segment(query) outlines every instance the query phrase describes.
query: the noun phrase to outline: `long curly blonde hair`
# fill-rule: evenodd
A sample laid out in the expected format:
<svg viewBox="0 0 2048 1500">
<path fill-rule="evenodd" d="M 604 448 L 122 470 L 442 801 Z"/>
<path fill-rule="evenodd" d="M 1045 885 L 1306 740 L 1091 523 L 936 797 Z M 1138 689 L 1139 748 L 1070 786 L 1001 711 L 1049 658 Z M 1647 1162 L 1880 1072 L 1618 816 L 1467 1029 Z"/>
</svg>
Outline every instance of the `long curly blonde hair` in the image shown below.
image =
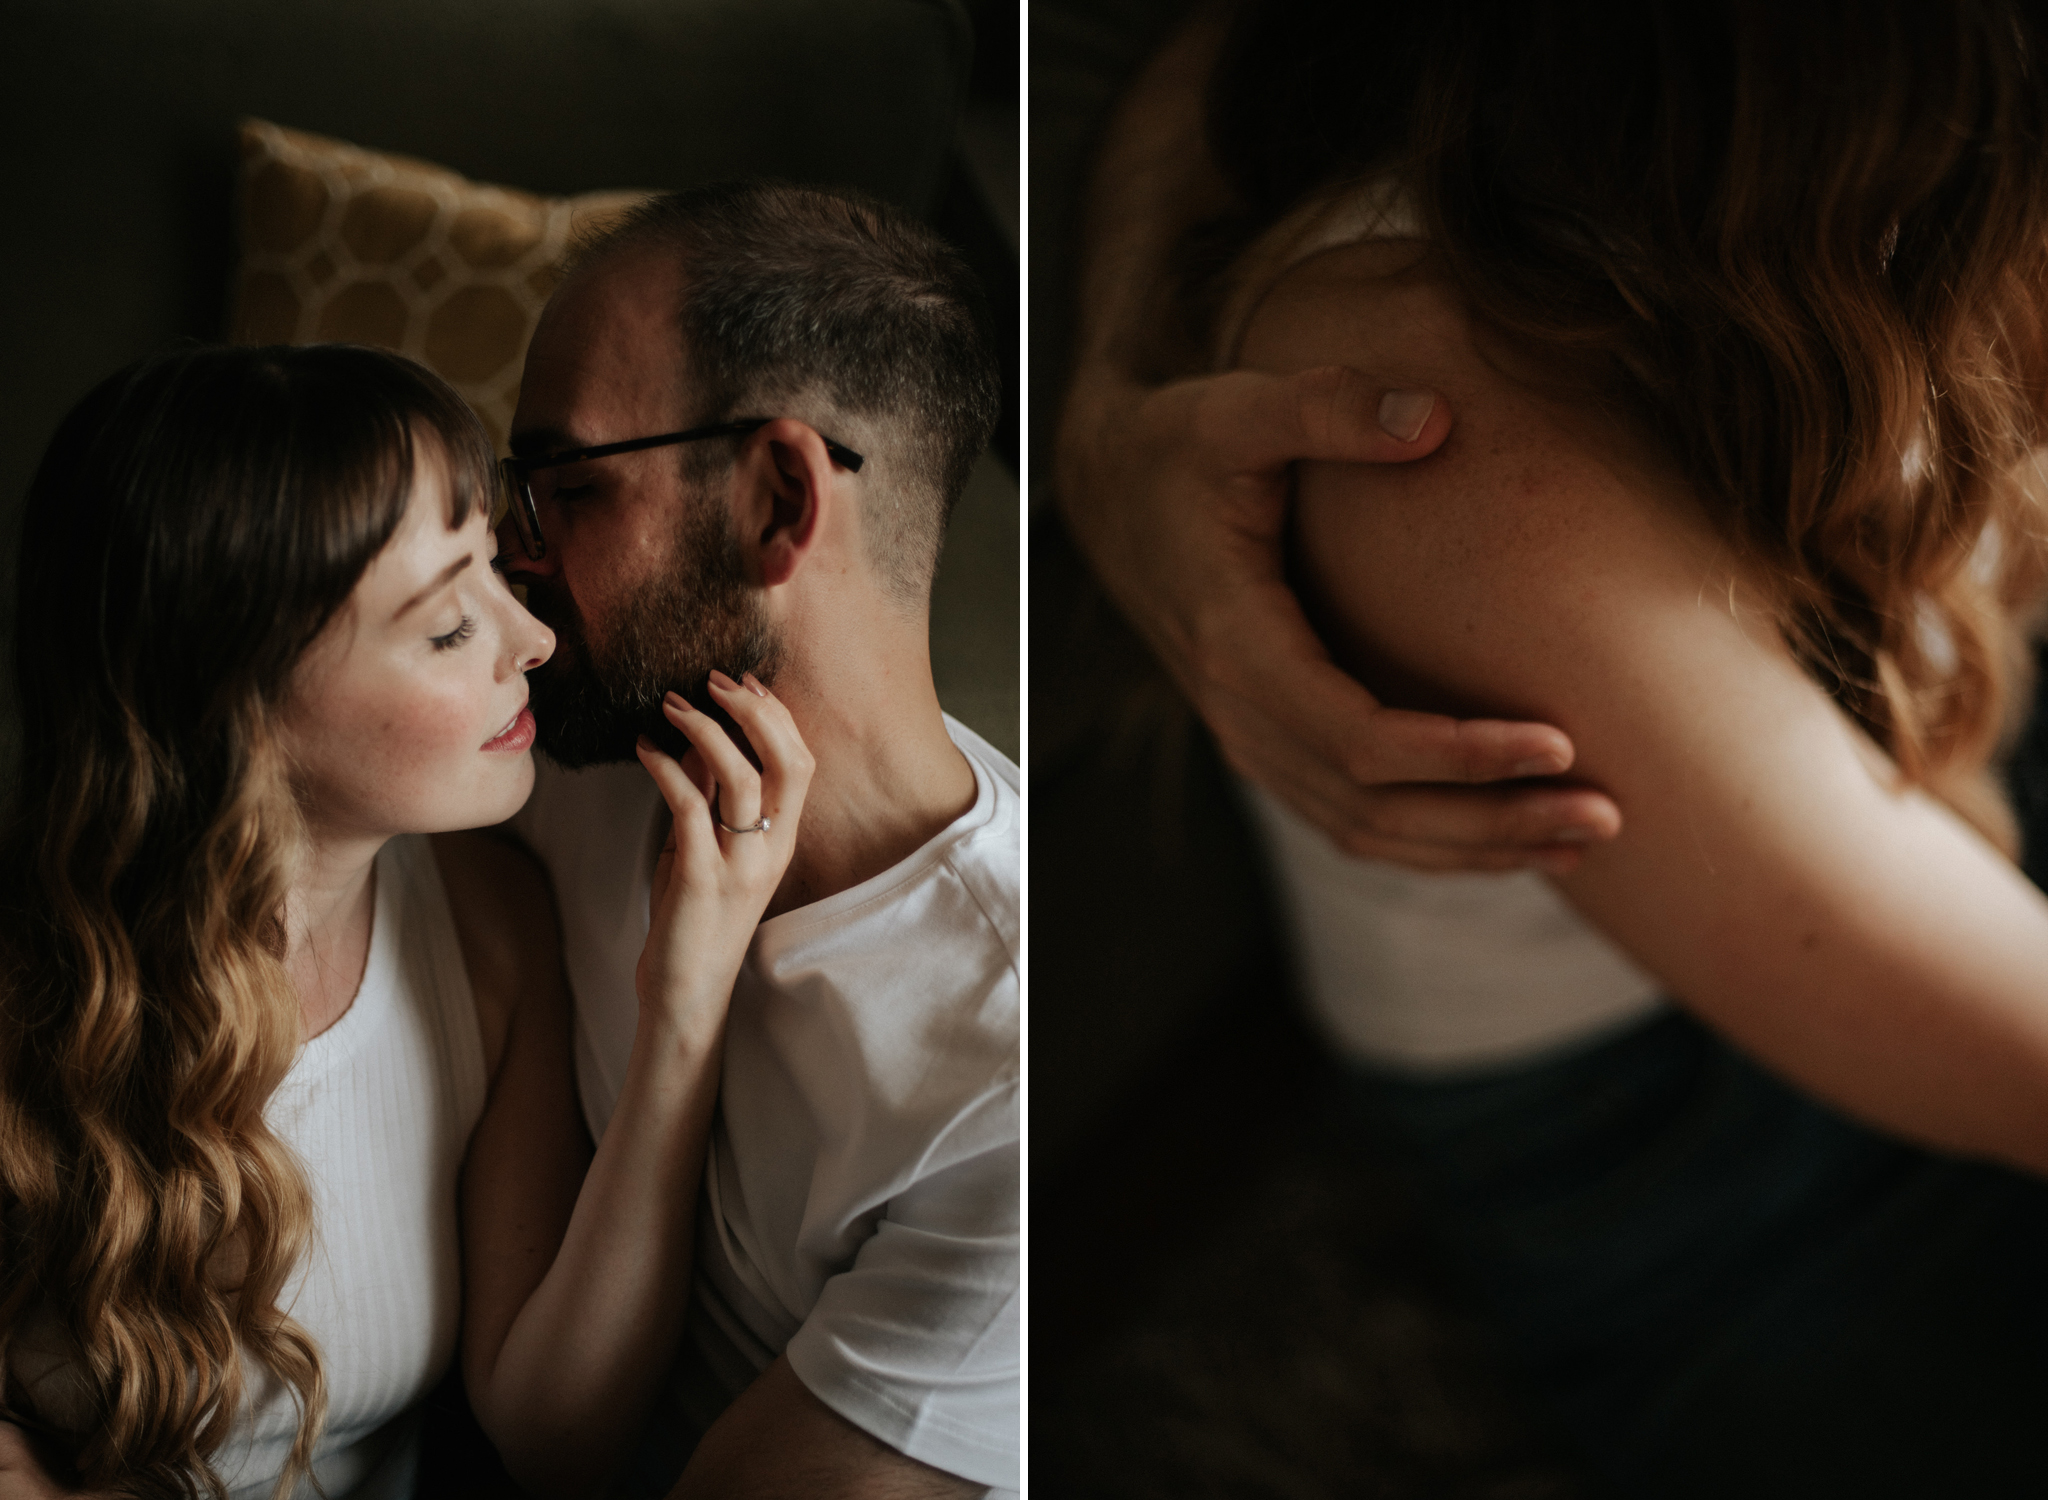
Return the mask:
<svg viewBox="0 0 2048 1500">
<path fill-rule="evenodd" d="M 1479 321 L 1593 386 L 1675 456 L 1728 533 L 1777 585 L 1786 634 L 1810 670 L 1917 781 L 2011 852 L 2017 834 L 1988 766 L 2028 678 L 2023 626 L 2043 583 L 2044 488 L 2035 453 L 2048 437 L 2048 42 L 2039 13 L 2009 0 L 1808 0 L 1650 0 L 1624 7 L 1542 0 L 1439 6 L 1343 5 L 1264 0 L 1242 4 L 1210 94 L 1210 135 L 1242 210 L 1190 237 L 1185 271 L 1197 289 L 1265 226 L 1332 183 L 1398 180 L 1412 197 L 1439 261 Z"/>
<path fill-rule="evenodd" d="M 376 349 L 183 349 L 127 368 L 91 392 L 60 426 L 27 497 L 15 653 L 25 745 L 17 796 L 0 852 L 0 1340 L 54 1328 L 63 1347 L 69 1414 L 16 1410 L 65 1440 L 85 1486 L 139 1494 L 226 1494 L 211 1462 L 250 1398 L 242 1354 L 267 1367 L 296 1401 L 301 1418 L 280 1497 L 307 1471 L 325 1416 L 321 1351 L 278 1305 L 312 1232 L 312 1203 L 300 1166 L 263 1114 L 299 1049 L 299 1004 L 285 971 L 282 911 L 305 834 L 275 724 L 295 667 L 403 517 L 422 440 L 446 450 L 460 514 L 489 495 L 491 451 L 455 393 L 422 369 Z"/>
</svg>

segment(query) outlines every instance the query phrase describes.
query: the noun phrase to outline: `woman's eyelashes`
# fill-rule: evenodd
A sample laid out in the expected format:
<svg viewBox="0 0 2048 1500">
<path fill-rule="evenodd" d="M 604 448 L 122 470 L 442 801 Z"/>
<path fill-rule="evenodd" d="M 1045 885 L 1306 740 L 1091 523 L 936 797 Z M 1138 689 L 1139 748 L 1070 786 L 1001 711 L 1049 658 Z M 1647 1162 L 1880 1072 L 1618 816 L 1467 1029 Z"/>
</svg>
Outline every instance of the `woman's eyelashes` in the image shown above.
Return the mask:
<svg viewBox="0 0 2048 1500">
<path fill-rule="evenodd" d="M 477 628 L 477 622 L 473 616 L 464 614 L 455 628 L 445 634 L 430 637 L 433 646 L 438 652 L 453 649 L 473 636 Z"/>
</svg>

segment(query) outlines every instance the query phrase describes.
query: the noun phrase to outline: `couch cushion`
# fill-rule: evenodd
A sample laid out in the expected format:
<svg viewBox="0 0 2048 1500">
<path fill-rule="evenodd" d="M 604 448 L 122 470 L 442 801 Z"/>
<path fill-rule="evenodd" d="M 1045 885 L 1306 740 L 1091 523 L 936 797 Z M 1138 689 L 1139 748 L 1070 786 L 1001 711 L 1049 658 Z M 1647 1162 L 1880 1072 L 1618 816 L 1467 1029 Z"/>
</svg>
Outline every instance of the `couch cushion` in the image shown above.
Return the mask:
<svg viewBox="0 0 2048 1500">
<path fill-rule="evenodd" d="M 467 399 L 501 449 L 515 408 L 525 349 L 572 237 L 645 195 L 628 189 L 554 198 L 468 180 L 448 168 L 250 119 L 242 124 L 241 256 L 229 319 L 230 338 L 241 343 L 354 342 L 392 348 L 434 369 Z"/>
</svg>

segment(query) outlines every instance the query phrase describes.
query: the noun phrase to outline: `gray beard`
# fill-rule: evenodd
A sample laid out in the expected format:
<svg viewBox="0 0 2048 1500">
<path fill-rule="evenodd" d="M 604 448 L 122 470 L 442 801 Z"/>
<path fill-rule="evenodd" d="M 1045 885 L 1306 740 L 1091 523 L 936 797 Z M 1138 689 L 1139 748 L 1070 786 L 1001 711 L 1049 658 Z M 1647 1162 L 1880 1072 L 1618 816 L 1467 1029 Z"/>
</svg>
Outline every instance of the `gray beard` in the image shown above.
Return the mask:
<svg viewBox="0 0 2048 1500">
<path fill-rule="evenodd" d="M 554 762 L 568 768 L 633 761 L 637 738 L 643 734 L 679 758 L 687 744 L 662 713 L 663 696 L 672 690 L 717 719 L 742 747 L 746 741 L 708 695 L 708 674 L 716 668 L 736 680 L 749 670 L 764 683 L 773 682 L 780 646 L 761 606 L 759 592 L 747 581 L 723 505 L 691 498 L 678 536 L 672 566 L 628 601 L 610 628 L 603 652 L 594 651 L 580 611 L 569 594 L 546 579 L 528 584 L 527 608 L 557 635 L 554 657 L 529 677 L 539 748 Z"/>
</svg>

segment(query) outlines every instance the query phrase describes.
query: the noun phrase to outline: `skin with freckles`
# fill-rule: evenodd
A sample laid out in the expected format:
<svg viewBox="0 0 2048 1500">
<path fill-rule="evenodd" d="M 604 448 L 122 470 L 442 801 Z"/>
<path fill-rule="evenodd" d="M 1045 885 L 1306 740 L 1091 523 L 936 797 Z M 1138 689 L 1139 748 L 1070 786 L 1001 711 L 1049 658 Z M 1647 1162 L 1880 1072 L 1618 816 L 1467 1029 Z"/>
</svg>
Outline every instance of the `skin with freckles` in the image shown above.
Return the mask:
<svg viewBox="0 0 2048 1500">
<path fill-rule="evenodd" d="M 531 791 L 533 722 L 526 712 L 526 672 L 548 660 L 555 637 L 520 604 L 493 565 L 496 542 L 480 509 L 452 529 L 446 468 L 430 443 L 423 445 L 409 506 L 392 540 L 370 563 L 349 600 L 300 660 L 280 725 L 309 839 L 300 877 L 286 901 L 287 967 L 300 996 L 302 1035 L 315 1037 L 341 1017 L 354 998 L 367 960 L 374 889 L 369 872 L 378 848 L 394 834 L 473 828 L 504 820 Z"/>
<path fill-rule="evenodd" d="M 456 509 L 460 494 L 488 495 L 492 476 L 480 447 L 417 419 L 410 435 L 410 480 L 395 527 L 285 678 L 282 693 L 254 703 L 286 764 L 298 822 L 276 818 L 277 860 L 290 872 L 279 913 L 289 994 L 265 988 L 266 999 L 296 1004 L 301 1042 L 327 1032 L 357 1001 L 378 919 L 378 854 L 394 836 L 429 833 L 473 1004 L 486 1093 L 460 1162 L 461 1337 L 466 1389 L 528 1494 L 590 1494 L 626 1444 L 678 1334 L 689 1274 L 696 1192 L 715 1102 L 724 1014 L 742 956 L 782 875 L 799 828 L 810 761 L 789 714 L 760 684 L 713 680 L 709 691 L 760 754 L 750 765 L 708 716 L 675 706 L 669 727 L 690 753 L 682 763 L 649 746 L 640 757 L 670 805 L 672 831 L 657 877 L 642 998 L 646 1033 L 602 1146 L 593 1153 L 574 1090 L 569 998 L 547 878 L 522 850 L 472 829 L 505 821 L 531 793 L 536 725 L 526 677 L 556 651 L 555 634 L 521 605 L 499 569 L 487 502 Z M 43 1453 L 21 1428 L 0 1420 L 0 1500 L 61 1493 L 77 1447 L 68 1429 Z M 772 829 L 743 837 L 716 833 L 714 800 L 745 821 L 772 816 Z M 338 484 L 383 484 L 390 468 L 368 463 Z M 374 1183 L 342 1215 L 376 1214 Z M 648 1194 L 647 1182 L 676 1184 L 674 1194 Z M 202 652 L 188 659 L 203 673 L 214 659 Z"/>
<path fill-rule="evenodd" d="M 300 662 L 283 726 L 298 772 L 301 800 L 317 843 L 474 827 L 504 820 L 526 799 L 534 780 L 525 673 L 549 659 L 554 635 L 523 608 L 493 565 L 497 542 L 479 509 L 459 528 L 449 528 L 448 479 L 437 457 L 422 462 L 409 508 L 392 542 L 372 561 L 347 605 Z"/>
<path fill-rule="evenodd" d="M 1579 749 L 1577 768 L 1611 795 L 1626 820 L 1559 883 L 1560 892 L 1702 1020 L 1809 1092 L 1878 1127 L 1947 1151 L 1984 1156 L 2048 1176 L 2048 902 L 2002 855 L 1946 807 L 1912 787 L 1794 657 L 1764 572 L 1729 535 L 1680 465 L 1606 406 L 1575 396 L 1569 371 L 1530 367 L 1470 318 L 1451 283 L 1389 240 L 1331 250 L 1300 264 L 1271 288 L 1248 330 L 1241 357 L 1267 372 L 1399 356 L 1459 410 L 1461 422 L 1430 466 L 1305 465 L 1294 518 L 1302 590 L 1344 664 L 1391 701 L 1427 708 L 1525 715 L 1559 726 Z"/>
<path fill-rule="evenodd" d="M 1387 704 L 1334 662 L 1302 610 L 1282 565 L 1292 478 L 1300 461 L 1367 463 L 1391 469 L 1429 458 L 1464 419 L 1454 397 L 1424 385 L 1397 345 L 1376 365 L 1357 354 L 1319 366 L 1212 373 L 1207 350 L 1178 346 L 1187 319 L 1166 304 L 1179 281 L 1175 247 L 1190 229 L 1241 211 L 1209 149 L 1204 99 L 1227 26 L 1223 7 L 1194 7 L 1183 29 L 1142 68 L 1104 132 L 1089 194 L 1075 364 L 1054 452 L 1055 498 L 1097 577 L 1174 677 L 1234 770 L 1274 793 L 1348 852 L 1427 870 L 1537 868 L 1560 875 L 1622 826 L 1613 800 L 1589 785 L 1569 791 L 1521 781 L 1572 769 L 1574 743 L 1550 724 L 1450 717 Z"/>
</svg>

